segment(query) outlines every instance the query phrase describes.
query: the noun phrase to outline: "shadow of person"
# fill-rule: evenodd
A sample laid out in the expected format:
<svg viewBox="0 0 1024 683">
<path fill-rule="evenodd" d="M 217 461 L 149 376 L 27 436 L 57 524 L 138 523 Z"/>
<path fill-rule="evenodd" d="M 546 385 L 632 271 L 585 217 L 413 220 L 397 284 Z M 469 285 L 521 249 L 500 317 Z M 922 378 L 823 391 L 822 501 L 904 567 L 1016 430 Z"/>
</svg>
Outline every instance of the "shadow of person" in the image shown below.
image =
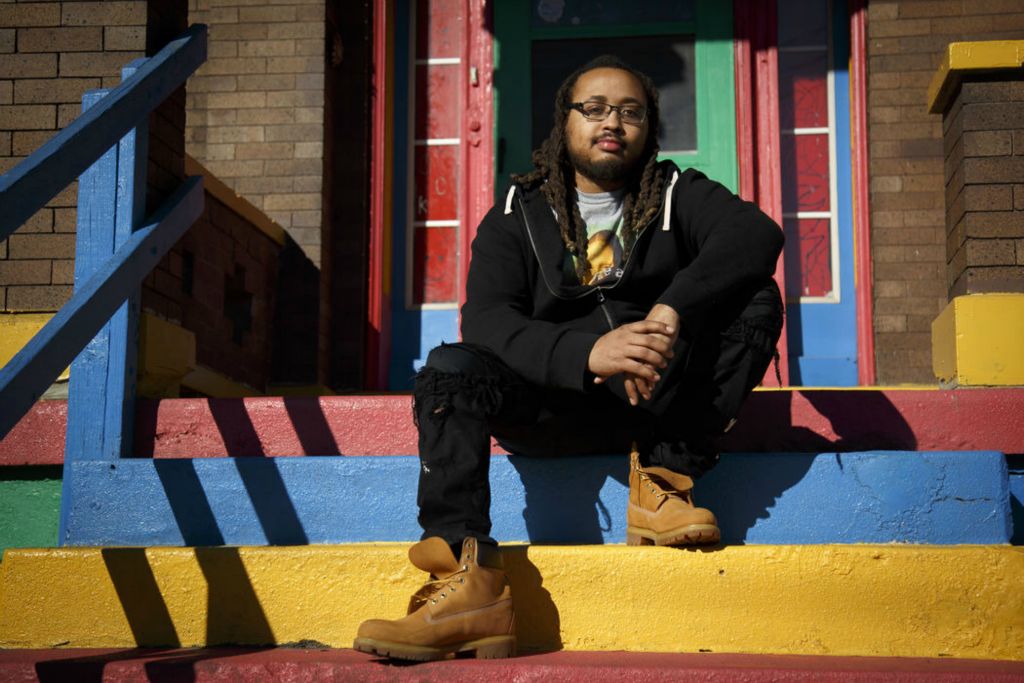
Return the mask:
<svg viewBox="0 0 1024 683">
<path fill-rule="evenodd" d="M 561 625 L 559 612 L 548 590 L 543 587 L 543 578 L 538 569 L 529 557 L 530 547 L 525 545 L 502 546 L 502 555 L 512 588 L 518 650 L 525 653 L 534 653 L 561 650 L 563 646 L 561 635 Z"/>
<path fill-rule="evenodd" d="M 785 492 L 800 482 L 810 469 L 818 454 L 773 454 L 767 457 L 763 454 L 724 454 L 716 467 L 700 479 L 695 484 L 696 504 L 714 510 L 721 533 L 721 543 L 727 545 L 742 545 L 748 543 L 750 532 L 759 522 L 770 517 L 772 509 Z"/>
<path fill-rule="evenodd" d="M 628 472 L 625 458 L 618 456 L 596 456 L 532 457 L 509 455 L 508 460 L 520 478 L 525 495 L 525 506 L 522 512 L 527 538 L 533 544 L 598 544 L 623 540 L 625 529 L 614 528 L 616 516 L 610 511 L 623 504 L 621 492 L 614 482 L 625 486 Z"/>
<path fill-rule="evenodd" d="M 697 482 L 698 503 L 712 508 L 718 517 L 723 543 L 742 544 L 750 541 L 750 532 L 760 520 L 768 519 L 779 498 L 804 478 L 820 455 L 869 450 L 916 450 L 917 441 L 914 431 L 899 410 L 881 390 L 840 391 L 810 388 L 790 391 L 755 392 L 743 407 L 736 428 L 721 440 L 722 450 L 728 452 L 717 467 Z"/>
</svg>

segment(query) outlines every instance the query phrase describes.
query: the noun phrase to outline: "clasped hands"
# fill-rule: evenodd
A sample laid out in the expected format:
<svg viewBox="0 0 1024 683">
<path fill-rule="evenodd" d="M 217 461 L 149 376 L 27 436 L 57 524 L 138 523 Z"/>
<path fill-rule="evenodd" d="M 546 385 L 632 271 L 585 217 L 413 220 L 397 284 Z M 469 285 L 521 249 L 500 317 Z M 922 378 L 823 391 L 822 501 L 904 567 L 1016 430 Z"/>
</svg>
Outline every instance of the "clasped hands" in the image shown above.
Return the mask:
<svg viewBox="0 0 1024 683">
<path fill-rule="evenodd" d="M 609 377 L 619 373 L 623 373 L 625 390 L 631 405 L 638 405 L 640 398 L 650 400 L 654 386 L 661 378 L 658 370 L 665 368 L 674 354 L 672 350 L 679 333 L 679 315 L 672 307 L 662 304 L 656 304 L 644 320 L 621 326 L 601 336 L 592 348 L 588 360 L 588 370 L 595 375 L 594 384 L 601 384 Z"/>
</svg>

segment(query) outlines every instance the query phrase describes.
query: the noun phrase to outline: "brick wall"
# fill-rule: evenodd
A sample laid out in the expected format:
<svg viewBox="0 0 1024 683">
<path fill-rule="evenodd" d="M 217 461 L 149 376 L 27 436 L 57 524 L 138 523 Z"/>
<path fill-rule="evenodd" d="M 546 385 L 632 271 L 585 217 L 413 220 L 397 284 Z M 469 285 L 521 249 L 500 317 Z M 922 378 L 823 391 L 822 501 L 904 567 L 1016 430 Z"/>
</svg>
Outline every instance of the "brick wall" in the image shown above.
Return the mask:
<svg viewBox="0 0 1024 683">
<path fill-rule="evenodd" d="M 279 244 L 253 226 L 249 220 L 223 201 L 207 191 L 202 215 L 144 282 L 142 299 L 144 308 L 195 333 L 197 362 L 233 380 L 263 391 L 270 379 L 271 337 L 277 285 Z"/>
<path fill-rule="evenodd" d="M 1024 9 L 1018 0 L 904 0 L 888 2 L 876 0 L 868 3 L 868 98 L 871 194 L 871 232 L 874 274 L 876 357 L 878 383 L 933 382 L 930 353 L 930 324 L 947 302 L 944 190 L 944 155 L 941 117 L 927 113 L 927 89 L 940 62 L 943 49 L 949 42 L 969 40 L 1024 39 Z"/>
<path fill-rule="evenodd" d="M 123 65 L 145 53 L 146 45 L 147 3 L 143 1 L 103 2 L 41 2 L 0 4 L 0 172 L 6 172 L 80 114 L 81 95 L 88 89 L 114 86 L 120 81 L 119 72 Z M 0 243 L 0 312 L 54 312 L 70 297 L 73 278 L 77 184 L 70 185 L 7 240 Z"/>
<path fill-rule="evenodd" d="M 946 276 L 950 297 L 981 292 L 1024 292 L 1024 76 L 1019 73 L 985 76 L 967 75 L 960 91 L 943 116 L 945 151 L 947 258 Z"/>
<path fill-rule="evenodd" d="M 188 83 L 187 151 L 235 191 L 284 227 L 315 264 L 320 265 L 323 160 L 325 0 L 268 0 L 267 4 L 241 0 L 189 0 L 190 22 L 209 25 L 209 60 Z"/>
</svg>

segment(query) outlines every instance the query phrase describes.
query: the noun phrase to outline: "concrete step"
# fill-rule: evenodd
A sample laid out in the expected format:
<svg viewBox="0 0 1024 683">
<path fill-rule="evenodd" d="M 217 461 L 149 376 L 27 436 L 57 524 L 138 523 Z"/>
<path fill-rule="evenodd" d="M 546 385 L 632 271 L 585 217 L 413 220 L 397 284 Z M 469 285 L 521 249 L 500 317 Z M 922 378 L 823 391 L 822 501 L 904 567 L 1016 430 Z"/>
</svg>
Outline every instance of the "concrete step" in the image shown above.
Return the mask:
<svg viewBox="0 0 1024 683">
<path fill-rule="evenodd" d="M 802 452 L 888 450 L 992 450 L 1018 455 L 1024 447 L 1024 388 L 933 389 L 869 387 L 865 388 L 756 390 L 743 408 L 738 422 L 723 445 L 728 452 Z M 134 456 L 162 458 L 197 458 L 235 456 L 358 455 L 402 455 L 416 452 L 416 433 L 412 420 L 409 394 L 309 398 L 177 399 L 137 402 Z M 61 464 L 66 422 L 66 401 L 40 401 L 0 443 L 0 465 Z"/>
<path fill-rule="evenodd" d="M 1007 683 L 1024 679 L 1023 663 L 986 660 L 748 655 L 707 653 L 697 654 L 573 652 L 557 652 L 524 656 L 505 660 L 457 660 L 399 667 L 352 650 L 219 648 L 215 649 L 111 650 L 0 650 L 0 679 L 15 681 L 85 680 L 113 682 L 183 680 L 202 682 L 251 680 L 288 682 L 317 680 L 476 683 L 482 680 L 532 682 L 557 681 L 595 683 L 628 680 L 650 683 L 676 681 L 768 683 L 800 683 L 870 681 L 897 681 L 901 683 Z"/>
<path fill-rule="evenodd" d="M 700 551 L 628 546 L 510 546 L 502 549 L 513 588 L 520 645 L 523 650 L 711 652 L 889 657 L 937 657 L 1024 660 L 1024 549 L 1007 546 L 848 545 L 844 546 L 737 546 Z M 315 641 L 330 647 L 350 647 L 359 622 L 372 617 L 399 617 L 425 576 L 408 563 L 406 543 L 314 547 L 122 548 L 8 550 L 0 567 L 0 648 L 262 645 Z"/>
<path fill-rule="evenodd" d="M 335 457 L 290 458 L 135 459 L 73 463 L 66 545 L 273 545 L 419 540 L 416 499 L 419 462 L 415 456 Z M 868 452 L 809 454 L 728 454 L 695 488 L 696 501 L 717 513 L 725 544 L 752 543 L 783 544 L 858 543 L 999 544 L 1011 541 L 1012 525 L 1006 459 L 997 452 Z M 493 535 L 500 541 L 573 544 L 625 543 L 625 518 L 628 494 L 626 457 L 602 456 L 546 459 L 494 455 L 491 465 Z"/>
</svg>

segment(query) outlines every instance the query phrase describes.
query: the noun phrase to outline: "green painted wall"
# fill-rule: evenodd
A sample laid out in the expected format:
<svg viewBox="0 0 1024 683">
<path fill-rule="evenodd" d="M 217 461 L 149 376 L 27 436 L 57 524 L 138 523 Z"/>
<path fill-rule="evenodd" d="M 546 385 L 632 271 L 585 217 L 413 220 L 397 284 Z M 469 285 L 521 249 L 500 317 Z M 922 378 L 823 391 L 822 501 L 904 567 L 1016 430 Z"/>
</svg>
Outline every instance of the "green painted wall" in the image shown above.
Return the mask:
<svg viewBox="0 0 1024 683">
<path fill-rule="evenodd" d="M 10 547 L 53 547 L 57 545 L 60 504 L 62 470 L 61 466 L 38 466 L 34 467 L 0 467 L 0 553 Z"/>
</svg>

